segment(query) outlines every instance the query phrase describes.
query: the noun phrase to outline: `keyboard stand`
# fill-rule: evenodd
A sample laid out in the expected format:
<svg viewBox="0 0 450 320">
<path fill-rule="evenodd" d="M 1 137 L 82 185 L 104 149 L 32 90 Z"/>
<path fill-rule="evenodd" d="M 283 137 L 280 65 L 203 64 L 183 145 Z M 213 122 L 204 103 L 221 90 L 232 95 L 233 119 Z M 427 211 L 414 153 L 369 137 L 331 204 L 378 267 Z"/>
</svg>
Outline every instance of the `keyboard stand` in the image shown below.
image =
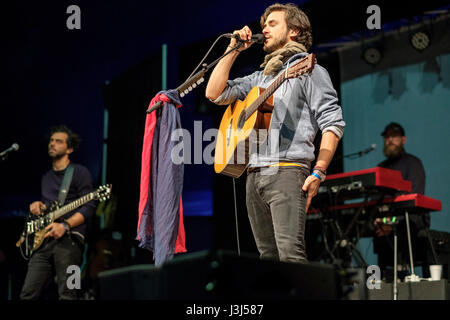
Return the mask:
<svg viewBox="0 0 450 320">
<path fill-rule="evenodd" d="M 411 268 L 411 275 L 405 278 L 405 281 L 415 282 L 419 282 L 420 278 L 414 273 L 414 266 L 412 248 L 411 236 L 410 232 L 409 215 L 408 211 L 406 209 L 405 214 L 406 224 L 409 253 L 410 262 Z"/>
</svg>

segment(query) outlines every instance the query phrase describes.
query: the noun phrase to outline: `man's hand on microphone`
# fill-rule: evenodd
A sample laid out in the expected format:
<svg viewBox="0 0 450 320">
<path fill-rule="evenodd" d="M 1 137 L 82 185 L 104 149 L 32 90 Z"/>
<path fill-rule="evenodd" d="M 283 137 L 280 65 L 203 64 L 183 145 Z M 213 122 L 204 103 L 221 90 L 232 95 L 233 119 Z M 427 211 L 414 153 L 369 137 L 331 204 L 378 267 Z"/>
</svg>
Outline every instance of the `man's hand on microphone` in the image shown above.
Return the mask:
<svg viewBox="0 0 450 320">
<path fill-rule="evenodd" d="M 226 87 L 231 67 L 240 52 L 247 49 L 253 44 L 252 37 L 252 33 L 249 27 L 245 26 L 240 30 L 234 31 L 233 34 L 239 36 L 243 41 L 237 50 L 232 51 L 232 53 L 222 58 L 215 67 L 211 74 L 206 87 L 205 95 L 209 100 L 213 101 L 217 99 L 222 93 Z M 238 40 L 233 37 L 230 42 L 228 47 L 225 53 L 230 52 L 233 48 L 237 46 Z"/>
<path fill-rule="evenodd" d="M 248 26 L 244 26 L 241 30 L 237 30 L 232 33 L 235 34 L 239 35 L 240 39 L 244 41 L 242 45 L 238 50 L 239 52 L 248 49 L 253 43 L 253 41 L 251 41 L 252 36 L 252 32 Z M 229 46 L 234 48 L 237 44 L 237 40 L 235 39 L 231 39 Z"/>
</svg>

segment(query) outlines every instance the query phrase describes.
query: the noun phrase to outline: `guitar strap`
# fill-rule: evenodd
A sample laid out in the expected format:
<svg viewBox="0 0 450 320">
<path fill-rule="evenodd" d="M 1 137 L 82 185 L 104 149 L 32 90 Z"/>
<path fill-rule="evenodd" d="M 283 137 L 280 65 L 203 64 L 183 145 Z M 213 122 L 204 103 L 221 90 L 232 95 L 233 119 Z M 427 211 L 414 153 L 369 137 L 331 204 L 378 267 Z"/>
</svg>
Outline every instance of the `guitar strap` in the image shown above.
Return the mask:
<svg viewBox="0 0 450 320">
<path fill-rule="evenodd" d="M 63 206 L 69 190 L 73 174 L 74 168 L 74 166 L 70 163 L 67 167 L 64 176 L 59 192 L 58 198 L 58 202 L 60 206 Z"/>
</svg>

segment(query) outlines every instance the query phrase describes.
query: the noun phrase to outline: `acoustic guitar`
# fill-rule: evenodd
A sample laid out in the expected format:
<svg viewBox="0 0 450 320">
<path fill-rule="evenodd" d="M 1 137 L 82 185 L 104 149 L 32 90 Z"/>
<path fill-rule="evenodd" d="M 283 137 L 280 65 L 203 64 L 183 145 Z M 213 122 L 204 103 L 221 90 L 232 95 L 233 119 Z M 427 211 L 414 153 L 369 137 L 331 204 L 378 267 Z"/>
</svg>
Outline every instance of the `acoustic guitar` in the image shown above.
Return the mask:
<svg viewBox="0 0 450 320">
<path fill-rule="evenodd" d="M 222 118 L 216 142 L 214 165 L 215 172 L 236 178 L 240 177 L 249 164 L 250 150 L 254 143 L 261 144 L 266 140 L 271 121 L 273 107 L 273 94 L 281 85 L 286 80 L 290 78 L 294 78 L 312 73 L 315 63 L 315 55 L 311 53 L 293 65 L 288 68 L 274 80 L 270 86 L 265 89 L 258 87 L 253 87 L 243 101 L 239 100 L 228 106 Z"/>
</svg>

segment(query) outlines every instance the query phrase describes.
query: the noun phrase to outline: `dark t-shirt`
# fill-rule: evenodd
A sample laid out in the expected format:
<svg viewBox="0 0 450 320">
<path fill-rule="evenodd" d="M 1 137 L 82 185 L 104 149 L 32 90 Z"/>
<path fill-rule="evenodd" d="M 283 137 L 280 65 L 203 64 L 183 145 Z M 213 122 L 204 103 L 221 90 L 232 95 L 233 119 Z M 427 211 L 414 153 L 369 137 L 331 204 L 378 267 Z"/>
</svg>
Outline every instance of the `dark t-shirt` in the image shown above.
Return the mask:
<svg viewBox="0 0 450 320">
<path fill-rule="evenodd" d="M 425 194 L 425 172 L 424 168 L 420 159 L 414 156 L 407 153 L 403 153 L 399 158 L 391 159 L 387 159 L 379 164 L 378 166 L 381 167 L 401 171 L 403 179 L 408 180 L 412 182 L 412 193 L 416 193 Z"/>
<path fill-rule="evenodd" d="M 412 193 L 425 194 L 425 172 L 424 168 L 420 159 L 412 155 L 407 153 L 403 153 L 400 157 L 392 159 L 387 159 L 379 164 L 378 166 L 381 167 L 400 171 L 403 179 L 407 180 L 412 182 Z M 416 215 L 410 215 L 411 222 L 415 224 L 418 229 L 422 229 L 424 226 L 422 222 L 424 220 L 425 226 L 429 227 L 430 223 L 429 213 L 425 213 L 420 216 Z"/>
<path fill-rule="evenodd" d="M 92 178 L 88 169 L 81 165 L 72 163 L 74 167 L 74 170 L 69 190 L 64 203 L 65 204 L 72 202 L 85 195 L 93 191 Z M 59 171 L 55 171 L 51 169 L 43 175 L 41 183 L 41 190 L 42 202 L 49 208 L 54 201 L 58 201 L 59 190 L 63 180 L 66 169 Z M 86 224 L 89 218 L 93 215 L 95 208 L 95 201 L 90 201 L 83 205 L 64 215 L 64 219 L 66 219 L 73 215 L 74 213 L 79 212 L 84 216 L 85 220 L 83 224 L 72 228 L 72 232 L 78 232 L 85 237 L 87 228 Z"/>
</svg>

